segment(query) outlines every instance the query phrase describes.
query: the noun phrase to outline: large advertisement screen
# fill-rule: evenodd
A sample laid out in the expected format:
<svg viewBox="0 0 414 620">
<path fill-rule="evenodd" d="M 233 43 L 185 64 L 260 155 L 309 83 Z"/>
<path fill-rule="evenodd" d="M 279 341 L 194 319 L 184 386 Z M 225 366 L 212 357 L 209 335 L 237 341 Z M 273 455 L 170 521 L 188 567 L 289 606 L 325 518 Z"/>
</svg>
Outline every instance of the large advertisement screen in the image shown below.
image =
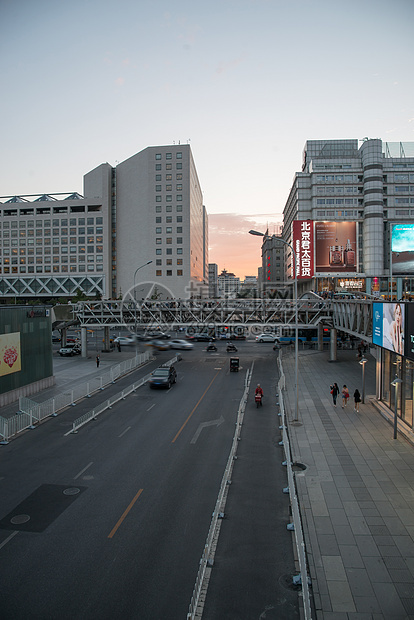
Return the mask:
<svg viewBox="0 0 414 620">
<path fill-rule="evenodd" d="M 313 220 L 295 220 L 293 223 L 292 235 L 293 239 L 293 245 L 296 256 L 296 268 L 297 278 L 300 279 L 312 278 L 314 274 L 314 245 L 313 224 Z M 293 272 L 291 277 L 294 277 Z"/>
<path fill-rule="evenodd" d="M 405 275 L 414 274 L 414 223 L 408 223 L 404 224 L 393 224 L 391 228 L 391 240 L 392 262 L 392 271 L 393 275 Z"/>
<path fill-rule="evenodd" d="M 21 370 L 21 360 L 20 337 L 20 332 L 6 334 L 0 335 L 0 376 L 11 374 Z"/>
<path fill-rule="evenodd" d="M 404 356 L 404 348 L 405 312 L 405 308 L 404 304 L 396 303 L 373 303 L 373 343 L 377 345 Z"/>
<path fill-rule="evenodd" d="M 405 355 L 412 360 L 414 360 L 414 303 L 406 303 L 405 306 Z"/>
<path fill-rule="evenodd" d="M 315 271 L 321 273 L 347 273 L 351 274 L 357 272 L 357 231 L 356 222 L 347 222 L 315 221 Z"/>
</svg>

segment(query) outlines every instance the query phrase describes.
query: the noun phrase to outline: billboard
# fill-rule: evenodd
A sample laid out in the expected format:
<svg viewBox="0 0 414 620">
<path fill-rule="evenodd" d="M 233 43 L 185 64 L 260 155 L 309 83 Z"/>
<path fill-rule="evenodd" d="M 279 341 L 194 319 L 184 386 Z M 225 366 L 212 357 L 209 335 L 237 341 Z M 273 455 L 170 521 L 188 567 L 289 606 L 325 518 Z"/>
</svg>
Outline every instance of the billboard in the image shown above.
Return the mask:
<svg viewBox="0 0 414 620">
<path fill-rule="evenodd" d="M 331 221 L 316 221 L 314 233 L 315 239 L 315 271 L 321 273 L 355 273 L 357 270 L 357 231 L 356 222 L 346 221 L 337 222 Z"/>
<path fill-rule="evenodd" d="M 303 279 L 312 278 L 314 274 L 314 245 L 313 224 L 313 220 L 295 220 L 292 224 L 292 230 L 293 246 L 296 256 L 296 271 L 298 279 Z M 293 272 L 291 277 L 294 277 Z"/>
<path fill-rule="evenodd" d="M 0 335 L 0 376 L 3 376 L 17 372 L 21 370 L 21 360 L 20 337 L 20 332 L 14 332 L 16 333 L 11 333 Z"/>
<path fill-rule="evenodd" d="M 407 223 L 405 224 L 393 224 L 391 227 L 391 244 L 392 266 L 392 271 L 393 275 L 414 275 L 414 223 Z"/>
<path fill-rule="evenodd" d="M 405 305 L 398 303 L 373 303 L 373 344 L 380 346 L 400 355 L 404 355 L 404 346 L 405 340 L 404 336 L 405 324 Z"/>
<path fill-rule="evenodd" d="M 405 356 L 414 361 L 414 303 L 407 303 L 405 306 Z"/>
</svg>

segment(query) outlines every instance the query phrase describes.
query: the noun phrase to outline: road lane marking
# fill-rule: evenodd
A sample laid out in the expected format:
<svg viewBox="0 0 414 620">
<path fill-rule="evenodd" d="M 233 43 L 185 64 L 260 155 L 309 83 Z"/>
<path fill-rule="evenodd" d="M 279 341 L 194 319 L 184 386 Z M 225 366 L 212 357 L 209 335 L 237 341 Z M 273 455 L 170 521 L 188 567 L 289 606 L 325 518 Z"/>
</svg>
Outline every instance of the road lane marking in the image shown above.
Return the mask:
<svg viewBox="0 0 414 620">
<path fill-rule="evenodd" d="M 19 531 L 13 531 L 0 545 L 0 549 L 6 545 Z"/>
<path fill-rule="evenodd" d="M 130 426 L 128 427 L 119 435 L 118 434 L 118 438 L 120 438 L 125 434 L 132 428 Z"/>
<path fill-rule="evenodd" d="M 199 436 L 204 428 L 211 426 L 219 426 L 225 421 L 222 415 L 219 419 L 218 419 L 207 422 L 201 423 L 198 428 L 190 443 L 195 444 Z"/>
<path fill-rule="evenodd" d="M 108 538 L 112 538 L 126 517 L 143 491 L 143 489 L 140 489 L 120 518 L 108 536 Z"/>
<path fill-rule="evenodd" d="M 206 389 L 193 409 L 175 436 L 171 443 L 174 443 L 181 433 L 194 413 L 204 397 L 217 377 L 220 371 L 218 371 L 211 381 L 207 388 Z"/>
<path fill-rule="evenodd" d="M 150 411 L 154 406 L 155 408 L 155 403 L 151 405 L 147 410 L 147 412 Z"/>
<path fill-rule="evenodd" d="M 81 476 L 93 463 L 94 462 L 90 462 L 87 466 L 82 469 L 74 478 L 74 480 L 75 480 Z"/>
</svg>

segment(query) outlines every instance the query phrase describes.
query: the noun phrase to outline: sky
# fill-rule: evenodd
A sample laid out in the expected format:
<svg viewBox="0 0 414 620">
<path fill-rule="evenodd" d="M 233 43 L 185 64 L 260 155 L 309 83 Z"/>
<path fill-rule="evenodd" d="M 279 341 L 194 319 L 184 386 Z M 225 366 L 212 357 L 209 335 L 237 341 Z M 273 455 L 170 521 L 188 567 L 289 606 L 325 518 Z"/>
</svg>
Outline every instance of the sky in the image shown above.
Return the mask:
<svg viewBox="0 0 414 620">
<path fill-rule="evenodd" d="M 239 276 L 256 275 L 261 262 L 261 238 L 248 235 L 249 228 L 273 232 L 282 215 L 295 172 L 300 170 L 305 140 L 378 138 L 391 142 L 414 141 L 414 89 L 413 0 L 195 0 L 70 0 L 0 0 L 0 71 L 2 88 L 0 126 L 0 196 L 83 191 L 83 175 L 105 161 L 113 166 L 149 146 L 190 143 L 209 217 L 209 261 Z"/>
</svg>

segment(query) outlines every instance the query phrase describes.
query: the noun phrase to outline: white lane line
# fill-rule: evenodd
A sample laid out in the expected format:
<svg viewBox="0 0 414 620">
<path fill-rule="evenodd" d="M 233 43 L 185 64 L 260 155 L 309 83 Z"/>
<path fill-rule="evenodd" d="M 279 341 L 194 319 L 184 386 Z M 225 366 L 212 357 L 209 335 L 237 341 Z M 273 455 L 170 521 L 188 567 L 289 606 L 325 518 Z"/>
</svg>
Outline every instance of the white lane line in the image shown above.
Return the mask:
<svg viewBox="0 0 414 620">
<path fill-rule="evenodd" d="M 147 410 L 148 411 L 150 411 L 154 406 L 155 408 L 155 403 L 151 405 Z"/>
<path fill-rule="evenodd" d="M 74 478 L 75 480 L 81 476 L 93 463 L 94 462 L 90 462 L 87 466 L 78 473 Z"/>
<path fill-rule="evenodd" d="M 128 427 L 119 435 L 117 436 L 120 438 L 125 434 L 132 428 L 130 426 Z"/>
<path fill-rule="evenodd" d="M 0 549 L 4 546 L 17 534 L 18 534 L 18 531 L 13 531 L 9 536 L 9 537 L 4 540 L 0 545 Z"/>
</svg>

